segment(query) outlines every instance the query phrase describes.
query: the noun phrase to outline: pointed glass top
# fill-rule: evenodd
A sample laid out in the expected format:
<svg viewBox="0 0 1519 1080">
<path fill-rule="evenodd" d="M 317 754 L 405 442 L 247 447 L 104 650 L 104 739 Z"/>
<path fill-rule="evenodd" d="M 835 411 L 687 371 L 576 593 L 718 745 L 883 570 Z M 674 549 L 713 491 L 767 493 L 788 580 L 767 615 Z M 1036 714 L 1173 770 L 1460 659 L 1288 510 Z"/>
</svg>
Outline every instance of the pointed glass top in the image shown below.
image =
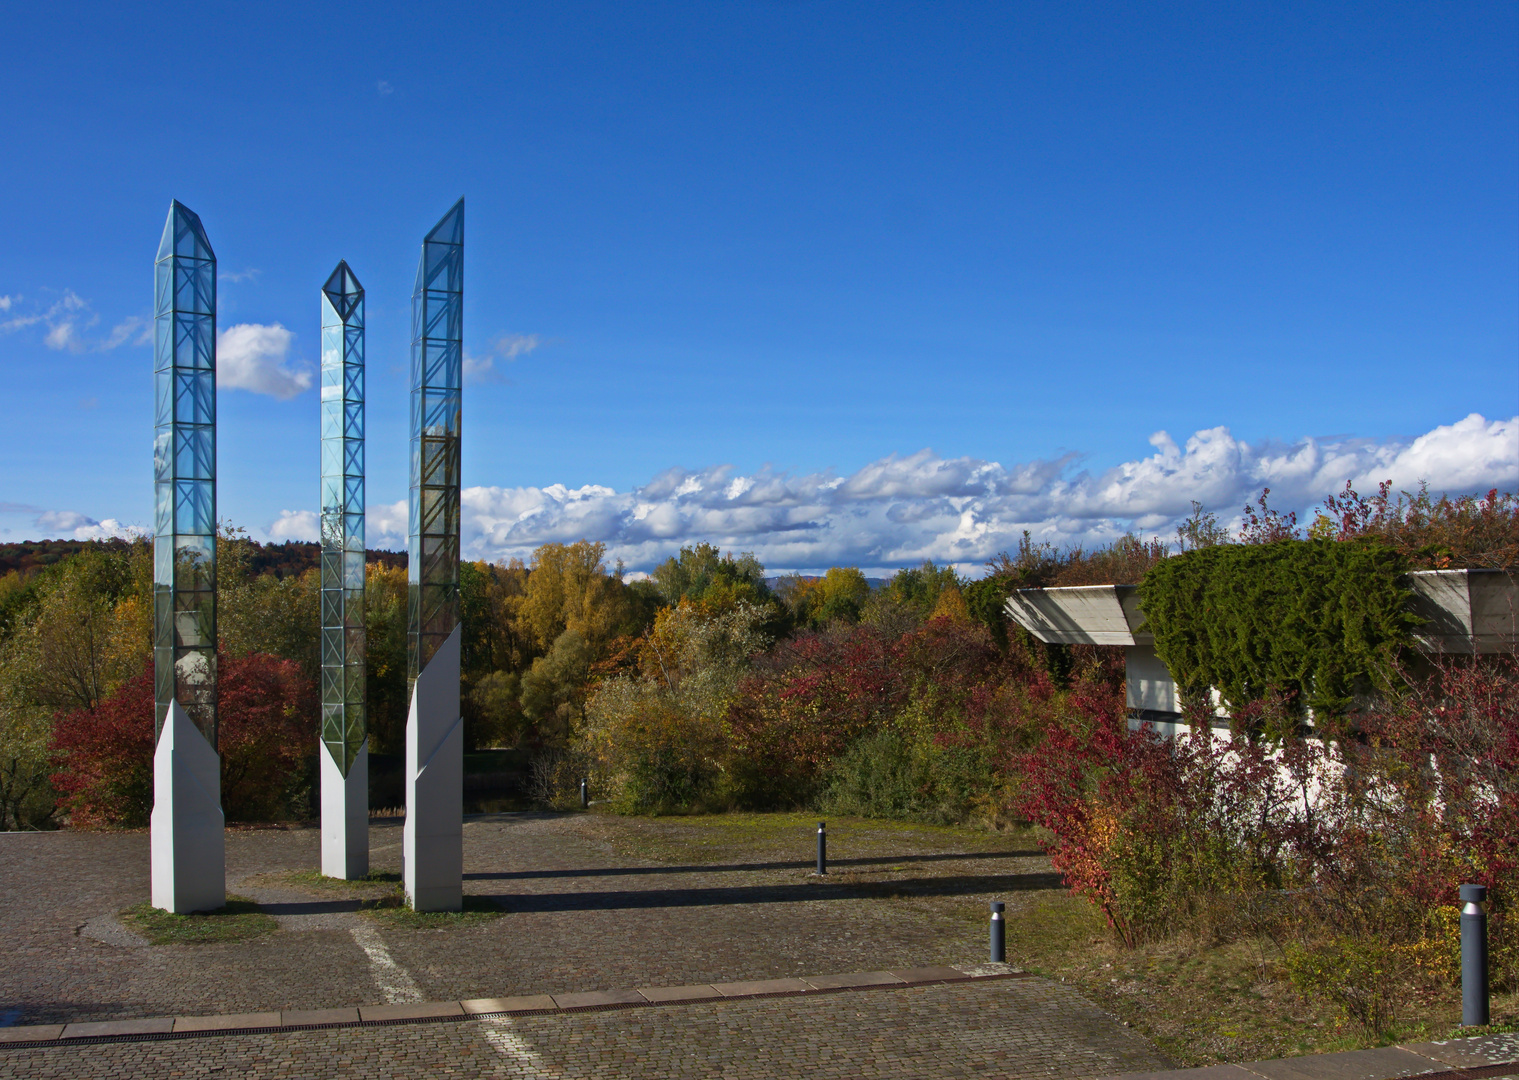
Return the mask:
<svg viewBox="0 0 1519 1080">
<path fill-rule="evenodd" d="M 214 261 L 215 257 L 198 216 L 176 200 L 171 200 L 171 205 L 157 256 L 158 260 L 176 256 Z"/>
<path fill-rule="evenodd" d="M 364 289 L 344 259 L 336 267 L 323 287 L 323 291 L 339 315 L 346 320 L 364 297 Z"/>
<path fill-rule="evenodd" d="M 424 238 L 424 243 L 434 243 L 462 245 L 464 228 L 464 199 L 462 196 Z"/>
<path fill-rule="evenodd" d="M 461 287 L 462 252 L 464 219 L 464 200 L 462 196 L 424 238 L 414 290 L 414 296 L 428 289 L 456 291 Z"/>
</svg>

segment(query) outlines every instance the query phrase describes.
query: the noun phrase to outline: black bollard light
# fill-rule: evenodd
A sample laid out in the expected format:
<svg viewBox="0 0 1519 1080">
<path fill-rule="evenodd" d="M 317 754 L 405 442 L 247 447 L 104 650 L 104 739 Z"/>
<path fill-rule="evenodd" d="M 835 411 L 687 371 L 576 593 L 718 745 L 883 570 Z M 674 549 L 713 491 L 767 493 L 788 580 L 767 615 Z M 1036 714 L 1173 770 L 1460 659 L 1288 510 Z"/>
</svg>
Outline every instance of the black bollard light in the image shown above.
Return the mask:
<svg viewBox="0 0 1519 1080">
<path fill-rule="evenodd" d="M 582 777 L 580 784 L 580 802 L 582 810 L 588 809 L 589 803 L 588 778 Z"/>
<path fill-rule="evenodd" d="M 1462 987 L 1463 993 L 1462 1026 L 1484 1026 L 1490 1023 L 1490 1006 L 1487 927 L 1487 917 L 1482 907 L 1487 887 L 1477 884 L 1460 885 L 1459 893 L 1463 906 L 1461 918 Z"/>
<path fill-rule="evenodd" d="M 820 820 L 817 832 L 817 867 L 816 872 L 818 876 L 826 876 L 826 823 Z"/>
<path fill-rule="evenodd" d="M 1005 921 L 1004 917 L 1005 903 L 993 900 L 990 904 L 991 913 L 990 918 L 990 963 L 1005 963 Z"/>
</svg>

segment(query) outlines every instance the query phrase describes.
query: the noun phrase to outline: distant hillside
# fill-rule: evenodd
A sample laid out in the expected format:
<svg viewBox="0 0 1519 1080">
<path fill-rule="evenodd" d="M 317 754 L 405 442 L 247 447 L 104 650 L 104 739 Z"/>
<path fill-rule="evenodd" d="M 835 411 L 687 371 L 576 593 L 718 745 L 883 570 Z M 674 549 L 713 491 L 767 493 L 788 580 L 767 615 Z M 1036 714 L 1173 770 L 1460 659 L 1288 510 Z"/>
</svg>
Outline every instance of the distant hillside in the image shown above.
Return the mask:
<svg viewBox="0 0 1519 1080">
<path fill-rule="evenodd" d="M 0 576 L 16 570 L 24 579 L 30 577 L 44 568 L 89 548 L 126 551 L 130 543 L 119 538 L 102 541 L 47 540 L 0 544 Z M 280 577 L 299 574 L 318 566 L 320 547 L 317 543 L 288 541 L 280 544 L 263 544 L 252 542 L 251 571 L 256 574 L 272 573 Z M 366 552 L 367 561 L 403 568 L 407 565 L 407 553 L 371 549 Z"/>
</svg>

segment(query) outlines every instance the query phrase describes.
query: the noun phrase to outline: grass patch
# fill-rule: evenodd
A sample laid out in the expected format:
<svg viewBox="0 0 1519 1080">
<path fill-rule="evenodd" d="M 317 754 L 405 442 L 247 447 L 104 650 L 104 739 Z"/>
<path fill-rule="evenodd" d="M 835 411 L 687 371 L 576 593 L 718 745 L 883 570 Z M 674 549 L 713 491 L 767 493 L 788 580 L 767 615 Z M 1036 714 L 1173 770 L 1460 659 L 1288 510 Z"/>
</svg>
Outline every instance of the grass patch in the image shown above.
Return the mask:
<svg viewBox="0 0 1519 1080">
<path fill-rule="evenodd" d="M 1278 949 L 1270 942 L 1244 939 L 1220 943 L 1186 935 L 1128 950 L 1118 945 L 1095 906 L 1060 891 L 1049 890 L 1008 899 L 1008 959 L 1035 973 L 1074 985 L 1082 995 L 1128 1022 L 1179 1064 L 1193 1066 L 1355 1050 L 1398 1042 L 1435 1040 L 1477 1033 L 1459 1028 L 1460 994 L 1458 986 L 1410 1004 L 1396 1029 L 1377 1039 L 1343 1020 L 1332 1006 L 1302 997 L 1288 982 Z M 1519 1020 L 1519 995 L 1493 995 L 1494 1028 L 1512 1029 Z"/>
<path fill-rule="evenodd" d="M 303 870 L 290 872 L 280 876 L 285 883 L 305 888 L 336 892 L 348 892 L 368 886 L 381 885 L 400 886 L 402 876 L 397 872 L 373 870 L 362 877 L 354 879 L 343 879 L 326 876 L 318 870 Z"/>
<path fill-rule="evenodd" d="M 185 914 L 168 913 L 145 903 L 122 911 L 119 916 L 122 923 L 154 944 L 192 944 L 243 940 L 276 931 L 278 927 L 276 920 L 262 911 L 251 900 L 228 895 L 225 907 L 210 912 Z"/>
<path fill-rule="evenodd" d="M 463 910 L 456 912 L 416 912 L 402 902 L 394 904 L 385 903 L 363 909 L 363 913 L 390 926 L 412 929 L 451 929 L 487 922 L 505 914 L 507 910 L 488 897 L 466 894 L 463 898 Z"/>
<path fill-rule="evenodd" d="M 830 858 L 874 857 L 933 851 L 974 853 L 995 852 L 1034 847 L 1025 830 L 999 834 L 971 827 L 832 816 L 815 813 L 733 813 L 636 818 L 594 813 L 584 818 L 586 830 L 602 834 L 623 857 L 679 865 L 786 860 L 809 862 L 814 859 L 818 821 L 826 819 Z"/>
</svg>

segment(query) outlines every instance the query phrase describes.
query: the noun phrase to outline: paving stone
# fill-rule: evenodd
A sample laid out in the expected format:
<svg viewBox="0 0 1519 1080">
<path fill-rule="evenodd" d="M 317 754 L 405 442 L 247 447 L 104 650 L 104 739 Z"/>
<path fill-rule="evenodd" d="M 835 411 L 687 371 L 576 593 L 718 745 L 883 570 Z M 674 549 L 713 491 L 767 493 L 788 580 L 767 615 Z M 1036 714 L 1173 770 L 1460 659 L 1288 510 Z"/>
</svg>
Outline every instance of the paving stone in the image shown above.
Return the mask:
<svg viewBox="0 0 1519 1080">
<path fill-rule="evenodd" d="M 814 988 L 802 979 L 794 978 L 757 980 L 720 983 L 713 984 L 715 990 L 725 997 L 746 997 L 766 995 L 809 992 Z"/>
<path fill-rule="evenodd" d="M 50 1048 L 0 1046 L 0 1080 L 115 1080 L 122 1077 L 227 1075 L 279 1080 L 382 1076 L 398 1080 L 548 1077 L 576 1080 L 605 1077 L 632 1080 L 782 1080 L 838 1077 L 1013 1080 L 1093 1077 L 1166 1066 L 1153 1049 L 1066 986 L 1029 979 L 966 982 L 843 993 L 646 1006 L 637 1009 L 478 1019 L 436 1024 L 404 1024 Z"/>
<path fill-rule="evenodd" d="M 506 1013 L 549 1010 L 553 1010 L 557 1008 L 552 996 L 544 994 L 499 998 L 485 998 L 464 1000 L 459 1003 L 465 1012 L 473 1015 L 493 1013 Z"/>
<path fill-rule="evenodd" d="M 553 995 L 556 1006 L 561 1010 L 622 1004 L 645 1004 L 648 1000 L 636 990 L 604 990 Z"/>
<path fill-rule="evenodd" d="M 361 1019 L 367 1022 L 376 1022 L 429 1019 L 442 1019 L 467 1015 L 459 1002 L 412 1002 L 404 1003 L 360 1006 L 358 1010 Z"/>
<path fill-rule="evenodd" d="M 75 1038 L 111 1037 L 145 1034 L 167 1033 L 173 1029 L 173 1017 L 151 1018 L 72 1023 L 65 1026 L 62 1037 L 66 1039 Z"/>
<path fill-rule="evenodd" d="M 221 1031 L 282 1026 L 280 1014 L 276 1012 L 248 1013 L 174 1018 L 172 1031 L 177 1032 Z"/>
<path fill-rule="evenodd" d="M 1394 1047 L 1320 1055 L 1311 1055 L 1245 1064 L 1246 1069 L 1270 1080 L 1390 1080 L 1439 1070 L 1439 1066 L 1424 1056 Z"/>
<path fill-rule="evenodd" d="M 53 1048 L 0 1042 L 0 1080 L 23 1077 L 198 1075 L 215 1066 L 227 1075 L 290 1076 L 685 1076 L 1088 1076 L 1169 1065 L 1153 1048 L 1067 988 L 1036 979 L 966 981 L 854 993 L 811 993 L 805 972 L 889 971 L 950 966 L 982 976 L 1017 970 L 1007 965 L 961 965 L 985 954 L 984 924 L 959 914 L 993 900 L 1059 887 L 1043 855 L 1009 850 L 957 853 L 945 837 L 874 826 L 860 830 L 882 856 L 855 850 L 839 861 L 850 873 L 808 883 L 805 858 L 730 865 L 643 863 L 619 855 L 615 837 L 639 826 L 582 815 L 518 814 L 471 819 L 465 823 L 465 889 L 502 907 L 501 917 L 416 926 L 383 912 L 359 912 L 353 897 L 298 887 L 283 875 L 321 866 L 317 828 L 228 830 L 228 890 L 275 906 L 280 931 L 245 941 L 153 946 L 109 929 L 117 912 L 149 899 L 147 832 L 17 834 L 0 846 L 0 997 L 25 1025 L 278 1012 L 281 1032 Z M 626 1009 L 362 1027 L 356 1001 L 384 1001 L 386 985 L 475 1014 L 501 1002 L 545 1007 L 593 987 L 710 987 L 727 999 L 746 994 L 801 994 L 734 1000 L 696 1000 Z M 371 867 L 399 870 L 401 820 L 372 823 Z"/>
<path fill-rule="evenodd" d="M 1402 1044 L 1402 1048 L 1452 1067 L 1479 1067 L 1519 1062 L 1519 1032 L 1494 1035 L 1420 1043 Z"/>
<path fill-rule="evenodd" d="M 689 986 L 665 987 L 644 987 L 638 989 L 638 993 L 651 1002 L 666 1003 L 718 998 L 723 997 L 712 985 L 693 985 Z"/>
<path fill-rule="evenodd" d="M 1101 1080 L 1260 1080 L 1259 1075 L 1241 1066 L 1229 1064 L 1186 1069 L 1128 1073 L 1117 1076 L 1101 1078 Z"/>
<path fill-rule="evenodd" d="M 64 1024 L 47 1024 L 43 1025 L 29 1025 L 0 1028 L 0 1044 L 50 1040 L 60 1038 L 64 1028 Z"/>
<path fill-rule="evenodd" d="M 943 966 L 931 966 L 894 970 L 888 973 L 905 982 L 916 983 L 943 981 L 961 981 L 971 977 L 956 968 Z"/>
<path fill-rule="evenodd" d="M 890 973 L 883 971 L 874 971 L 814 976 L 807 976 L 802 980 L 819 990 L 832 989 L 844 989 L 890 985 L 901 985 L 903 981 Z"/>
<path fill-rule="evenodd" d="M 1023 974 L 1022 969 L 1008 963 L 983 963 L 985 964 L 954 965 L 961 971 L 971 978 L 1004 977 L 1011 975 Z"/>
<path fill-rule="evenodd" d="M 359 1008 L 349 1008 L 319 1009 L 307 1010 L 288 1010 L 280 1014 L 281 1027 L 290 1027 L 357 1023 L 361 1020 Z"/>
</svg>

